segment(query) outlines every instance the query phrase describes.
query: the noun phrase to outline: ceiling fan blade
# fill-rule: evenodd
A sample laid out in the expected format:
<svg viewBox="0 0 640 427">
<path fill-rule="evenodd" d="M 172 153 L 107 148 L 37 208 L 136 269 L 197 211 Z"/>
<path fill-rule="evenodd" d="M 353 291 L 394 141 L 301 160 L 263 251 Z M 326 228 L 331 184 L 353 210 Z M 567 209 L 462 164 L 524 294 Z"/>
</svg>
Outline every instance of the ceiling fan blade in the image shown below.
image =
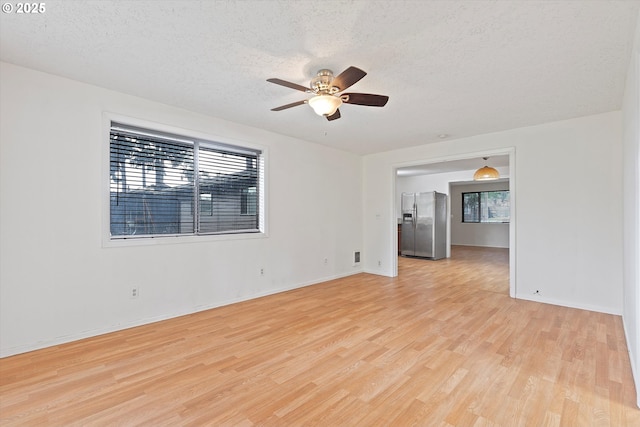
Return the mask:
<svg viewBox="0 0 640 427">
<path fill-rule="evenodd" d="M 271 79 L 267 79 L 267 81 L 273 83 L 293 89 L 305 92 L 311 92 L 310 88 L 305 87 L 301 85 L 275 78 L 269 78 Z"/>
<path fill-rule="evenodd" d="M 333 115 L 329 116 L 327 116 L 327 120 L 330 121 L 335 120 L 340 118 L 341 116 L 339 109 L 337 109 L 335 113 Z"/>
<path fill-rule="evenodd" d="M 367 73 L 362 70 L 352 66 L 333 79 L 331 85 L 340 89 L 338 91 L 343 91 L 357 82 L 364 77 Z"/>
<path fill-rule="evenodd" d="M 307 103 L 307 100 L 301 100 L 303 101 L 299 101 L 281 106 L 271 109 L 271 111 L 279 111 L 297 106 Z"/>
<path fill-rule="evenodd" d="M 346 93 L 341 95 L 341 97 L 344 103 L 360 105 L 369 106 L 381 107 L 385 106 L 389 98 L 388 96 L 371 94 L 359 93 Z"/>
</svg>

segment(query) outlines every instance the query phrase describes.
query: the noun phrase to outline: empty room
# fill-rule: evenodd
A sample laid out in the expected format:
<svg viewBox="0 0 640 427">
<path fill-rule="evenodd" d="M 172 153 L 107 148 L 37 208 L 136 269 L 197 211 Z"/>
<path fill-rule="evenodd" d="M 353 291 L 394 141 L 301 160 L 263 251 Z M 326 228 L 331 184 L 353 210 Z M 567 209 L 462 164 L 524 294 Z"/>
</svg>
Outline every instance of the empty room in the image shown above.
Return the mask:
<svg viewBox="0 0 640 427">
<path fill-rule="evenodd" d="M 165 0 L 8 2 L 0 15 L 0 424 L 6 426 L 640 426 L 640 1 L 633 0 L 427 1 Z"/>
</svg>

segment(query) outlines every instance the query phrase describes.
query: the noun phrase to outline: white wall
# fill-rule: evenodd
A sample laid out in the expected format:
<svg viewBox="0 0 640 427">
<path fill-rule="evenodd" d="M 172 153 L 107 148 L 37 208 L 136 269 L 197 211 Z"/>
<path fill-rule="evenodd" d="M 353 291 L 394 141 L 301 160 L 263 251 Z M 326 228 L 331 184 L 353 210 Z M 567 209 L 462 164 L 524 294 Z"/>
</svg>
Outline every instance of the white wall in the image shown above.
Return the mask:
<svg viewBox="0 0 640 427">
<path fill-rule="evenodd" d="M 5 356 L 75 339 L 179 315 L 350 274 L 361 269 L 352 265 L 353 250 L 361 250 L 362 160 L 359 156 L 168 106 L 4 63 L 0 67 L 0 356 Z M 109 172 L 104 148 L 107 140 L 103 122 L 103 111 L 207 134 L 223 142 L 258 144 L 268 151 L 268 237 L 226 240 L 204 239 L 197 242 L 120 247 L 102 247 L 104 174 Z M 132 285 L 140 286 L 140 298 L 129 299 L 129 291 Z M 266 271 L 262 278 L 259 273 L 261 267 Z"/>
<path fill-rule="evenodd" d="M 491 155 L 515 147 L 514 162 L 510 160 L 512 192 L 518 195 L 514 202 L 516 211 L 514 261 L 510 264 L 515 276 L 515 297 L 617 314 L 622 314 L 622 153 L 621 112 L 603 114 L 534 126 L 370 155 L 364 157 L 364 271 L 392 276 L 397 259 L 392 250 L 397 219 L 394 197 L 395 168 L 409 164 L 428 163 L 456 155 L 471 157 L 483 154 Z M 533 294 L 540 289 L 540 295 Z"/>
<path fill-rule="evenodd" d="M 633 371 L 636 385 L 638 404 L 640 408 L 640 225 L 640 74 L 640 14 L 639 14 L 636 27 L 636 34 L 633 52 L 629 67 L 623 107 L 624 131 L 624 224 L 624 290 L 623 321 Z"/>
<path fill-rule="evenodd" d="M 509 190 L 509 181 L 503 181 L 501 182 L 482 182 L 456 185 L 452 185 L 450 198 L 451 202 L 451 245 L 479 246 L 484 247 L 509 248 L 509 223 L 462 223 L 462 193 L 476 191 L 492 191 Z"/>
</svg>

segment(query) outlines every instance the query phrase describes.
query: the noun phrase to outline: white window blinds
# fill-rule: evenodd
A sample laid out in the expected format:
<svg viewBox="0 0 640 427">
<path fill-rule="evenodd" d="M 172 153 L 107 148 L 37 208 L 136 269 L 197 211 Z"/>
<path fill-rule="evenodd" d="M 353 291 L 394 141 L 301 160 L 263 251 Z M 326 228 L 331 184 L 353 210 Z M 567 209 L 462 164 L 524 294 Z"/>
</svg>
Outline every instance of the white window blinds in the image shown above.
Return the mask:
<svg viewBox="0 0 640 427">
<path fill-rule="evenodd" d="M 141 238 L 158 236 L 258 232 L 260 227 L 259 182 L 262 178 L 260 151 L 246 148 L 200 140 L 112 123 L 110 137 L 110 229 L 112 238 Z"/>
</svg>

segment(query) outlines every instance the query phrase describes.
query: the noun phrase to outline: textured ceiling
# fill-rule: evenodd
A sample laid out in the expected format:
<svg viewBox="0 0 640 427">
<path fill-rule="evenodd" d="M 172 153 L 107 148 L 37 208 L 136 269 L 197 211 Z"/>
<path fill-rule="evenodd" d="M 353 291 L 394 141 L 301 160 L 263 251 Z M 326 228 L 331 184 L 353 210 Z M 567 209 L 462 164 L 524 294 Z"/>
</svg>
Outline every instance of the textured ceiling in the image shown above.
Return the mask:
<svg viewBox="0 0 640 427">
<path fill-rule="evenodd" d="M 638 16 L 640 1 L 201 1 L 47 1 L 44 14 L 1 13 L 0 20 L 0 59 L 9 62 L 263 129 L 363 154 L 439 141 L 442 133 L 457 138 L 620 109 L 635 24 Z M 384 94 L 391 98 L 385 108 L 343 105 L 341 119 L 329 122 L 304 105 L 277 113 L 269 109 L 306 98 L 304 93 L 265 82 L 272 76 L 304 85 L 323 67 L 338 73 L 353 64 L 369 73 L 348 91 Z"/>
</svg>

